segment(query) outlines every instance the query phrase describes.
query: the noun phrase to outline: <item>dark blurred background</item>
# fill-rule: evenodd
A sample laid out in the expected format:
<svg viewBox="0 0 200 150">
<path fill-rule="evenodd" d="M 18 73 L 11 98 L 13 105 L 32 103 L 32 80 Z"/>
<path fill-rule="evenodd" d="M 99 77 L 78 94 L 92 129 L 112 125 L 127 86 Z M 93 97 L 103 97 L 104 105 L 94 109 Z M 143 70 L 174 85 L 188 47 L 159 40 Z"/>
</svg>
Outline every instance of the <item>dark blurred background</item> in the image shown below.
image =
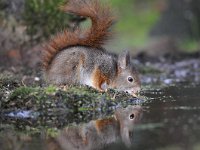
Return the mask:
<svg viewBox="0 0 200 150">
<path fill-rule="evenodd" d="M 183 53 L 191 55 L 191 52 L 195 57 L 200 50 L 200 0 L 125 0 L 127 1 L 119 0 L 102 0 L 111 4 L 116 13 L 118 21 L 114 27 L 116 34 L 115 38 L 107 45 L 107 48 L 112 51 L 118 52 L 125 49 L 130 50 L 134 56 L 150 57 L 177 56 Z M 41 45 L 44 42 L 57 32 L 61 31 L 65 28 L 73 29 L 74 25 L 77 25 L 85 19 L 74 16 L 71 16 L 62 12 L 60 12 L 58 8 L 65 0 L 0 0 L 0 63 L 5 65 L 6 62 L 11 62 L 15 64 L 20 64 L 22 59 L 24 64 L 28 64 L 30 66 L 35 66 L 40 61 L 38 55 L 40 55 Z M 89 25 L 88 21 L 82 23 L 84 27 Z"/>
</svg>

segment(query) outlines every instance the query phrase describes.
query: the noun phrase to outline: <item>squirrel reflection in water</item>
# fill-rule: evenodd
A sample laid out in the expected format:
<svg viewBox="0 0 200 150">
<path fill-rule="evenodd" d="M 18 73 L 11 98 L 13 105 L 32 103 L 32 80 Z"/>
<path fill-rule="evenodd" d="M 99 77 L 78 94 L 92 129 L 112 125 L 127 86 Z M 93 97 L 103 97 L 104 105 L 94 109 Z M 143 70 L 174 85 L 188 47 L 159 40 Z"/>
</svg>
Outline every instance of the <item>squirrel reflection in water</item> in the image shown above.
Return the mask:
<svg viewBox="0 0 200 150">
<path fill-rule="evenodd" d="M 108 118 L 104 119 L 93 120 L 86 124 L 81 125 L 77 126 L 73 126 L 65 128 L 61 131 L 57 137 L 49 139 L 47 144 L 48 150 L 91 150 L 100 149 L 104 148 L 110 144 L 115 143 L 122 141 L 127 147 L 131 147 L 131 142 L 132 134 L 134 127 L 138 122 L 141 118 L 142 112 L 142 107 L 140 106 L 129 106 L 125 108 L 117 108 L 113 116 L 113 117 Z"/>
</svg>

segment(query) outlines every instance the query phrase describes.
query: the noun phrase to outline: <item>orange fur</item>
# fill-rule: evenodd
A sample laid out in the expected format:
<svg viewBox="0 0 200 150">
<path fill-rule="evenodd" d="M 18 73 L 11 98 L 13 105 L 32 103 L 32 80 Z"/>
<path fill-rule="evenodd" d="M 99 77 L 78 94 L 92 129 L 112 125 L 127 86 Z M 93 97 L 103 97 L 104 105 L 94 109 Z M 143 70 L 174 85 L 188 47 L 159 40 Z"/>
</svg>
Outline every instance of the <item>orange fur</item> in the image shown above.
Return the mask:
<svg viewBox="0 0 200 150">
<path fill-rule="evenodd" d="M 107 118 L 109 119 L 96 120 L 95 123 L 95 127 L 98 133 L 101 133 L 104 129 L 106 127 L 109 125 L 113 125 L 113 122 L 116 121 L 114 118 Z"/>
<path fill-rule="evenodd" d="M 67 30 L 67 29 L 60 33 L 59 33 L 54 37 L 44 46 L 43 55 L 43 66 L 45 70 L 49 70 L 48 69 L 53 59 L 57 54 L 58 53 L 64 49 L 71 46 L 84 46 L 96 48 L 102 48 L 102 45 L 109 39 L 112 34 L 110 30 L 109 29 L 112 25 L 114 22 L 114 17 L 112 16 L 111 9 L 107 6 L 102 6 L 99 2 L 99 0 L 69 0 L 69 2 L 65 5 L 61 7 L 62 10 L 66 12 L 73 13 L 77 15 L 90 18 L 92 22 L 92 24 L 91 28 L 85 31 L 81 31 L 80 29 L 76 29 L 74 32 Z"/>
<path fill-rule="evenodd" d="M 101 86 L 104 82 L 108 84 L 110 83 L 108 82 L 110 82 L 108 77 L 101 73 L 103 72 L 97 67 L 96 66 L 92 74 L 92 78 L 93 86 L 98 90 L 103 91 L 103 88 L 102 90 Z"/>
</svg>

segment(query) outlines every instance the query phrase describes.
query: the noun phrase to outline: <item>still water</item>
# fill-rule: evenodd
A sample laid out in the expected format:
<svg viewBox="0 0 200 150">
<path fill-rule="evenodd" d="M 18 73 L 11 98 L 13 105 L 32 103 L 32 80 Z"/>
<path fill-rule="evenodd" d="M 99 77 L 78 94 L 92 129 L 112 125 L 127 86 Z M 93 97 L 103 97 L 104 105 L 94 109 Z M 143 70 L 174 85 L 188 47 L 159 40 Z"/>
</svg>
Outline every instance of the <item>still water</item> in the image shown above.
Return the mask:
<svg viewBox="0 0 200 150">
<path fill-rule="evenodd" d="M 141 150 L 157 149 L 160 150 L 200 150 L 200 89 L 200 85 L 186 83 L 184 84 L 179 84 L 167 87 L 161 90 L 152 90 L 146 91 L 146 95 L 149 100 L 145 105 L 148 111 L 144 113 L 141 125 L 135 135 L 133 147 L 136 149 Z"/>
</svg>

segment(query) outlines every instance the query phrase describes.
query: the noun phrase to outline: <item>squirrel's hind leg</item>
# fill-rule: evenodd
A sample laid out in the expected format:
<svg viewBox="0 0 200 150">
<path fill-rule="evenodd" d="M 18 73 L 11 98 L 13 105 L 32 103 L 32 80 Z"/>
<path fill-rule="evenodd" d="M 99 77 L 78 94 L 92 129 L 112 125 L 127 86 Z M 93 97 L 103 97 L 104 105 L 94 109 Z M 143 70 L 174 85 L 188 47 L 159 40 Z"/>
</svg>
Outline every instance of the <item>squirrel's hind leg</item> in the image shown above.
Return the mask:
<svg viewBox="0 0 200 150">
<path fill-rule="evenodd" d="M 52 63 L 49 70 L 47 71 L 46 72 L 46 77 L 49 82 L 59 86 L 61 85 L 63 86 L 68 85 L 66 86 L 78 84 L 80 81 L 80 67 L 83 65 L 84 61 L 84 54 L 78 51 L 74 51 L 66 50 L 67 51 L 63 51 L 60 55 L 58 55 Z"/>
</svg>

